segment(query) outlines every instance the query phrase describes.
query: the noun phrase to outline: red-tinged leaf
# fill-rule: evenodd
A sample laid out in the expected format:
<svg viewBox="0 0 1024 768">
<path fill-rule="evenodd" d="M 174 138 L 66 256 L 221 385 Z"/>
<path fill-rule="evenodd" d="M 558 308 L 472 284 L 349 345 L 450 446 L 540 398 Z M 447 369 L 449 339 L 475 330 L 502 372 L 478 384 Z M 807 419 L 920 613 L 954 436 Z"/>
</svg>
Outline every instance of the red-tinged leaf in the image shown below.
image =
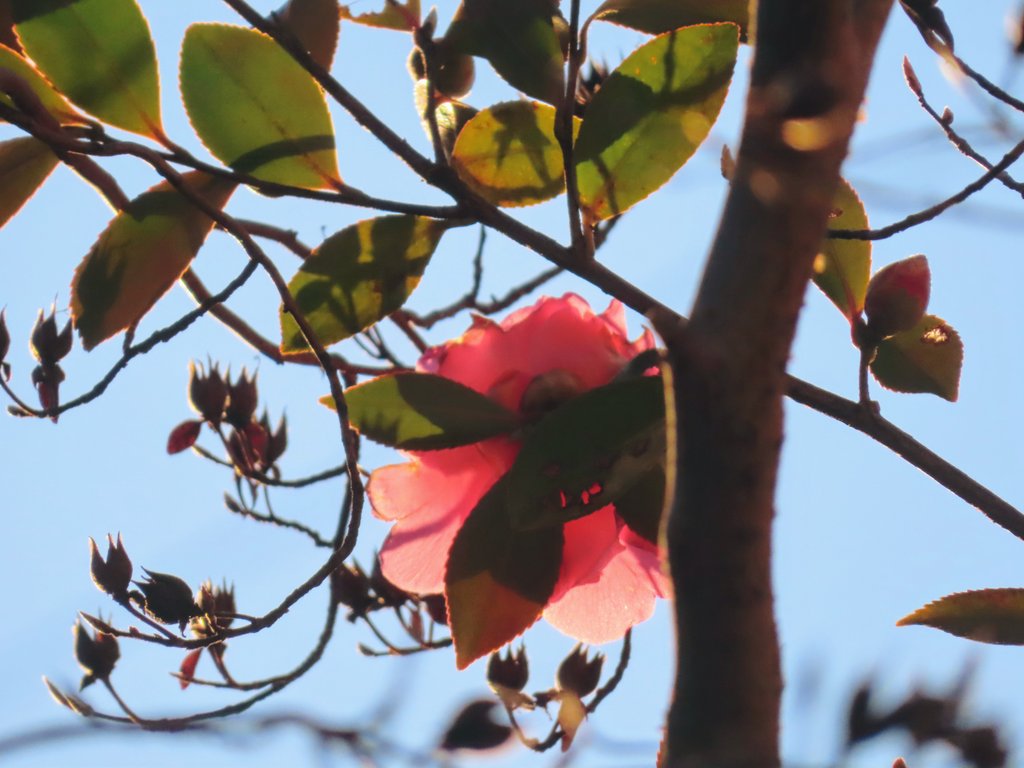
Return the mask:
<svg viewBox="0 0 1024 768">
<path fill-rule="evenodd" d="M 920 625 L 933 627 L 957 636 L 981 642 L 1009 645 L 1024 645 L 1024 588 L 998 588 L 963 592 L 946 596 L 930 603 L 898 621 L 897 626 Z"/>
<path fill-rule="evenodd" d="M 172 430 L 167 441 L 167 453 L 172 455 L 183 451 L 193 446 L 199 436 L 203 423 L 201 420 L 188 420 L 181 423 Z"/>
<path fill-rule="evenodd" d="M 154 45 L 146 20 L 135 0 L 12 0 L 13 13 L 18 37 L 22 47 L 54 86 L 75 103 L 108 124 L 159 140 L 164 137 L 161 122 L 158 71 Z"/>
<path fill-rule="evenodd" d="M 189 652 L 184 658 L 180 667 L 178 677 L 180 688 L 184 690 L 189 687 L 194 678 L 196 668 L 202 654 L 203 648 L 198 648 Z"/>
<path fill-rule="evenodd" d="M 384 9 L 376 12 L 352 13 L 351 8 L 353 4 L 345 4 L 340 7 L 340 18 L 363 25 L 401 31 L 410 31 L 420 27 L 421 9 L 420 0 L 409 0 L 402 2 L 395 0 L 384 0 Z"/>
<path fill-rule="evenodd" d="M 930 273 L 926 257 L 922 255 L 916 255 L 889 265 L 878 271 L 868 285 L 864 308 L 868 323 L 868 330 L 879 339 L 913 328 L 924 316 L 930 296 Z"/>
<path fill-rule="evenodd" d="M 749 24 L 750 0 L 605 0 L 587 21 L 602 20 L 650 34 L 657 35 L 690 25 L 720 22 L 732 22 L 738 25 L 745 41 Z"/>
<path fill-rule="evenodd" d="M 48 177 L 57 164 L 58 159 L 45 144 L 32 137 L 20 137 L 0 143 L 0 228 L 16 214 Z"/>
<path fill-rule="evenodd" d="M 461 669 L 496 650 L 520 635 L 538 619 L 551 596 L 560 571 L 563 543 L 562 525 L 531 531 L 513 530 L 505 503 L 508 474 L 496 483 L 472 511 L 453 542 L 448 558 L 445 582 L 451 632 L 455 646 L 457 666 Z"/>
<path fill-rule="evenodd" d="M 914 393 L 932 393 L 952 402 L 957 400 L 963 356 L 963 344 L 958 333 L 941 319 L 927 314 L 915 327 L 887 338 L 879 344 L 876 356 L 871 365 L 871 372 L 883 387 L 899 392 Z"/>
<path fill-rule="evenodd" d="M 814 263 L 813 281 L 849 320 L 858 316 L 863 308 L 870 274 L 872 246 L 870 241 L 826 238 Z M 868 220 L 863 204 L 850 184 L 845 179 L 841 179 L 834 198 L 829 225 L 830 229 L 865 230 L 869 228 Z"/>
<path fill-rule="evenodd" d="M 132 201 L 126 210 L 115 217 L 76 270 L 71 289 L 71 316 L 87 350 L 138 322 L 186 270 L 215 223 L 166 182 L 162 182 Z M 191 172 L 183 177 L 185 184 L 214 208 L 221 210 L 235 188 L 235 184 L 198 172 Z"/>
<path fill-rule="evenodd" d="M 372 379 L 348 389 L 344 394 L 351 424 L 365 437 L 389 446 L 407 450 L 432 450 L 457 447 L 511 432 L 521 424 L 518 416 L 491 399 L 453 380 L 427 373 L 400 373 Z M 334 408 L 333 398 L 327 396 L 321 401 L 329 407 Z"/>
<path fill-rule="evenodd" d="M 325 69 L 330 70 L 337 47 L 340 28 L 340 11 L 337 0 L 290 0 L 278 11 L 277 18 L 305 47 L 315 61 Z"/>
<path fill-rule="evenodd" d="M 9 70 L 28 86 L 31 91 L 38 97 L 44 107 L 59 120 L 63 122 L 79 122 L 85 119 L 76 113 L 71 104 L 52 87 L 38 70 L 24 58 L 11 48 L 0 44 L 0 68 Z M 8 106 L 15 106 L 8 94 L 0 94 L 0 102 Z"/>
<path fill-rule="evenodd" d="M 557 5 L 547 0 L 463 0 L 443 40 L 454 51 L 487 59 L 499 75 L 511 85 L 529 96 L 553 104 L 562 97 L 564 86 L 563 70 L 564 58 L 553 20 L 553 11 Z"/>
</svg>

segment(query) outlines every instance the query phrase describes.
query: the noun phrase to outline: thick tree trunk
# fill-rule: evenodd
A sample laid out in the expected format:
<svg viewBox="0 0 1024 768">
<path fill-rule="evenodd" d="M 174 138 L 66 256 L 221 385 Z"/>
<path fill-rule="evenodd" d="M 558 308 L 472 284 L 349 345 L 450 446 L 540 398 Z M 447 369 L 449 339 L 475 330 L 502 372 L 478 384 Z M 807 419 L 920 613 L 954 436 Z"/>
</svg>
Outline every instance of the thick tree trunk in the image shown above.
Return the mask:
<svg viewBox="0 0 1024 768">
<path fill-rule="evenodd" d="M 778 765 L 779 710 L 782 687 L 771 578 L 773 504 L 782 434 L 782 403 L 785 368 L 806 286 L 823 237 L 840 168 L 863 96 L 874 52 L 893 0 L 760 0 L 753 70 L 742 139 L 730 193 L 688 326 L 667 340 L 678 416 L 673 451 L 677 479 L 668 525 L 669 556 L 676 593 L 678 661 L 673 703 L 669 714 L 667 767 L 768 767 Z"/>
</svg>

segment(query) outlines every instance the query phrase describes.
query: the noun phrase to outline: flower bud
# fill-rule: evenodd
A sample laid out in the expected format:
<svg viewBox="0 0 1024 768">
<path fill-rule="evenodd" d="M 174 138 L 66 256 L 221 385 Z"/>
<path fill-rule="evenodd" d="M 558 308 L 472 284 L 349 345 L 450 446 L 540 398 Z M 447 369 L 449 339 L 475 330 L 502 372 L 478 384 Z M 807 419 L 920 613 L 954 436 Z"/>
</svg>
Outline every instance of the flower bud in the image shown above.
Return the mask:
<svg viewBox="0 0 1024 768">
<path fill-rule="evenodd" d="M 409 599 L 410 595 L 393 584 L 384 576 L 381 567 L 379 556 L 375 558 L 374 568 L 370 577 L 370 585 L 380 604 L 385 607 L 399 607 L 405 604 Z"/>
<path fill-rule="evenodd" d="M 479 751 L 492 749 L 501 746 L 512 736 L 512 729 L 508 726 L 494 722 L 492 716 L 496 703 L 490 700 L 478 700 L 470 703 L 461 710 L 455 718 L 443 737 L 440 748 L 449 752 L 463 749 Z"/>
<path fill-rule="evenodd" d="M 5 318 L 5 310 L 0 310 L 0 364 L 5 360 L 10 347 L 10 337 Z"/>
<path fill-rule="evenodd" d="M 375 598 L 370 594 L 370 581 L 359 565 L 350 566 L 342 564 L 331 573 L 331 584 L 332 596 L 336 603 L 350 608 L 348 616 L 349 622 L 366 615 L 368 611 L 376 602 Z"/>
<path fill-rule="evenodd" d="M 268 414 L 265 410 L 259 423 L 267 436 L 267 443 L 265 451 L 265 462 L 268 467 L 274 465 L 287 449 L 287 426 L 286 417 L 282 415 L 275 430 L 271 428 Z"/>
<path fill-rule="evenodd" d="M 50 315 L 44 318 L 44 314 L 41 309 L 30 337 L 30 347 L 33 354 L 42 366 L 54 365 L 69 353 L 72 345 L 71 325 L 70 321 L 65 325 L 64 329 L 58 332 L 55 316 L 55 309 L 51 308 Z"/>
<path fill-rule="evenodd" d="M 448 613 L 446 600 L 443 594 L 421 596 L 420 601 L 425 608 L 432 621 L 438 624 L 448 626 Z"/>
<path fill-rule="evenodd" d="M 92 579 L 98 589 L 109 594 L 119 601 L 126 599 L 133 569 L 132 564 L 124 548 L 120 533 L 116 543 L 108 533 L 108 547 L 106 559 L 101 557 L 95 541 L 91 537 L 89 540 L 91 555 L 90 567 Z"/>
<path fill-rule="evenodd" d="M 98 680 L 106 681 L 112 672 L 119 657 L 119 648 L 117 640 L 113 635 L 98 633 L 93 638 L 79 621 L 73 626 L 75 656 L 78 663 L 85 673 L 80 684 L 80 691 Z"/>
<path fill-rule="evenodd" d="M 236 607 L 233 586 L 229 588 L 225 583 L 215 588 L 209 579 L 201 585 L 195 604 L 201 613 L 190 622 L 190 628 L 196 637 L 208 637 L 228 629 L 234 620 L 230 614 L 236 613 Z"/>
<path fill-rule="evenodd" d="M 884 267 L 873 276 L 868 286 L 865 301 L 865 311 L 868 331 L 874 339 L 880 340 L 897 333 L 911 329 L 923 318 L 928 304 L 930 291 L 930 273 L 926 257 L 922 255 L 917 255 Z"/>
<path fill-rule="evenodd" d="M 599 682 L 605 656 L 597 653 L 592 659 L 588 659 L 587 652 L 579 643 L 563 661 L 559 667 L 556 678 L 559 689 L 574 693 L 581 698 L 588 695 L 596 689 Z"/>
<path fill-rule="evenodd" d="M 520 691 L 527 685 L 529 674 L 529 666 L 524 647 L 520 646 L 519 650 L 513 654 L 512 650 L 507 648 L 504 657 L 498 652 L 492 653 L 489 659 L 487 670 L 487 682 L 493 689 L 496 684 L 515 691 Z"/>
<path fill-rule="evenodd" d="M 244 428 L 252 419 L 258 405 L 258 390 L 256 382 L 256 374 L 249 378 L 244 368 L 235 381 L 227 386 L 228 401 L 224 417 L 227 422 L 238 429 Z"/>
<path fill-rule="evenodd" d="M 215 364 L 210 365 L 210 374 L 206 375 L 203 367 L 192 362 L 189 366 L 189 399 L 191 407 L 207 421 L 214 426 L 219 425 L 223 416 L 228 396 L 228 387 Z"/>
<path fill-rule="evenodd" d="M 191 588 L 185 581 L 173 575 L 154 572 L 143 569 L 149 579 L 134 582 L 142 592 L 133 592 L 129 595 L 153 619 L 166 624 L 178 624 L 183 632 L 190 619 L 202 613 L 193 599 Z"/>
<path fill-rule="evenodd" d="M 59 388 L 65 377 L 64 372 L 57 363 L 51 364 L 41 364 L 32 369 L 31 380 L 37 391 L 37 395 L 41 406 L 45 410 L 58 408 L 60 403 Z M 58 415 L 54 415 L 50 418 L 56 423 L 58 419 Z"/>
</svg>

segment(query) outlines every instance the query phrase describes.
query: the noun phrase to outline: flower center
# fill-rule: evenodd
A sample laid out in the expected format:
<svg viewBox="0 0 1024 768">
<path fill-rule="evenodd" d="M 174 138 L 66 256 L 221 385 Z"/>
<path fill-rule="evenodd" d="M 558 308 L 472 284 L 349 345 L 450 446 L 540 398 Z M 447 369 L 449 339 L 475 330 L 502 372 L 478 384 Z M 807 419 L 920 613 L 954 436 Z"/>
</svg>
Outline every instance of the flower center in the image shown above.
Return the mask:
<svg viewBox="0 0 1024 768">
<path fill-rule="evenodd" d="M 586 388 L 574 374 L 563 369 L 554 369 L 533 378 L 524 391 L 520 400 L 519 411 L 526 422 L 534 422 L 580 393 Z"/>
</svg>

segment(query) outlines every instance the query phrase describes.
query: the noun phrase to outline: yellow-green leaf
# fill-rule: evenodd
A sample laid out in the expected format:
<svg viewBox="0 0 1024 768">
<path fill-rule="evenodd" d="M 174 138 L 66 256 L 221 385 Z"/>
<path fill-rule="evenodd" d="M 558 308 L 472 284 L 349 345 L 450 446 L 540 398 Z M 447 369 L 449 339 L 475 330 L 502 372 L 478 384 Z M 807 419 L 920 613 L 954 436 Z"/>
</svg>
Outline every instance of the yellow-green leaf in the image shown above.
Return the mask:
<svg viewBox="0 0 1024 768">
<path fill-rule="evenodd" d="M 71 308 L 73 320 L 87 350 L 136 323 L 178 279 L 187 268 L 215 223 L 166 182 L 162 182 L 132 201 L 126 210 L 116 216 L 76 270 L 71 288 Z M 236 185 L 198 172 L 184 175 L 185 183 L 212 206 L 219 209 L 225 205 Z"/>
<path fill-rule="evenodd" d="M 340 28 L 340 13 L 337 0 L 290 0 L 278 11 L 277 18 L 305 47 L 315 61 L 325 69 L 330 70 L 338 43 Z"/>
<path fill-rule="evenodd" d="M 182 46 L 180 84 L 186 109 L 196 132 L 213 155 L 232 168 L 263 180 L 307 188 L 329 188 L 339 182 L 333 130 L 324 95 L 312 77 L 270 38 L 257 31 L 236 26 L 202 23 L 189 26 Z"/>
<path fill-rule="evenodd" d="M 739 26 L 742 37 L 746 37 L 749 20 L 750 0 L 606 0 L 592 15 L 588 21 L 603 20 L 650 34 L 657 35 L 690 25 L 721 22 L 732 22 Z"/>
<path fill-rule="evenodd" d="M 955 593 L 934 601 L 919 609 L 897 622 L 898 626 L 921 625 L 933 627 L 957 636 L 977 641 L 995 644 L 1024 645 L 1024 588 L 998 588 Z"/>
<path fill-rule="evenodd" d="M 557 103 L 563 95 L 564 85 L 563 67 L 564 57 L 552 18 L 557 5 L 548 0 L 463 0 L 443 40 L 455 51 L 487 59 L 499 75 L 511 85 L 529 96 L 551 103 Z"/>
<path fill-rule="evenodd" d="M 477 113 L 460 131 L 452 155 L 453 166 L 462 178 L 480 195 L 494 204 L 505 206 L 527 206 L 552 198 L 564 191 L 563 155 L 554 133 L 555 108 L 538 102 L 516 101 L 499 104 Z M 581 123 L 577 120 L 575 124 L 577 132 Z"/>
<path fill-rule="evenodd" d="M 13 217 L 42 184 L 58 163 L 58 159 L 45 144 L 31 137 L 22 137 L 0 142 L 0 228 Z"/>
<path fill-rule="evenodd" d="M 604 82 L 587 109 L 575 148 L 579 194 L 582 207 L 589 221 L 599 221 L 621 213 L 666 183 L 696 150 L 708 134 L 722 107 L 731 78 L 738 50 L 737 28 L 734 24 L 698 25 L 660 35 L 633 52 Z"/>
<path fill-rule="evenodd" d="M 876 356 L 871 365 L 871 372 L 884 388 L 907 393 L 929 393 L 937 395 L 952 402 L 957 399 L 963 356 L 963 344 L 958 333 L 941 319 L 932 315 L 926 315 L 914 328 L 887 338 L 879 344 Z"/>
<path fill-rule="evenodd" d="M 858 316 L 863 309 L 871 268 L 872 246 L 870 241 L 826 238 L 814 263 L 813 281 L 849 320 Z M 832 229 L 866 230 L 870 228 L 863 204 L 853 188 L 845 179 L 841 179 L 835 196 L 828 226 Z"/>
<path fill-rule="evenodd" d="M 38 97 L 45 108 L 59 120 L 63 122 L 69 120 L 80 120 L 72 106 L 58 93 L 54 89 L 34 67 L 21 56 L 13 50 L 4 46 L 0 45 L 0 68 L 9 70 L 27 84 L 34 94 Z M 10 106 L 15 106 L 7 94 L 0 94 L 0 103 Z"/>
<path fill-rule="evenodd" d="M 404 31 L 409 31 L 419 27 L 421 15 L 421 7 L 420 0 L 409 0 L 403 3 L 396 0 L 384 0 L 384 8 L 377 12 L 368 12 L 353 14 L 350 9 L 352 5 L 348 4 L 340 6 L 340 18 L 368 26 Z"/>
<path fill-rule="evenodd" d="M 529 531 L 517 530 L 511 526 L 505 503 L 508 480 L 507 474 L 493 486 L 472 511 L 454 539 L 448 558 L 445 579 L 445 591 L 457 664 L 460 669 L 506 644 L 526 630 L 538 619 L 552 594 L 559 575 L 564 538 L 562 525 Z"/>
<path fill-rule="evenodd" d="M 161 121 L 159 83 L 155 50 L 148 26 L 136 0 L 12 0 L 16 30 L 22 47 L 54 86 L 74 103 L 100 120 L 116 127 L 160 140 L 164 137 Z"/>
<path fill-rule="evenodd" d="M 416 287 L 441 236 L 452 224 L 428 218 L 402 215 L 390 215 L 365 220 L 346 228 L 325 240 L 306 261 L 289 283 L 289 289 L 322 344 L 329 345 L 358 333 L 402 306 Z M 282 352 L 293 353 L 306 351 L 308 347 L 293 316 L 281 309 Z"/>
</svg>

